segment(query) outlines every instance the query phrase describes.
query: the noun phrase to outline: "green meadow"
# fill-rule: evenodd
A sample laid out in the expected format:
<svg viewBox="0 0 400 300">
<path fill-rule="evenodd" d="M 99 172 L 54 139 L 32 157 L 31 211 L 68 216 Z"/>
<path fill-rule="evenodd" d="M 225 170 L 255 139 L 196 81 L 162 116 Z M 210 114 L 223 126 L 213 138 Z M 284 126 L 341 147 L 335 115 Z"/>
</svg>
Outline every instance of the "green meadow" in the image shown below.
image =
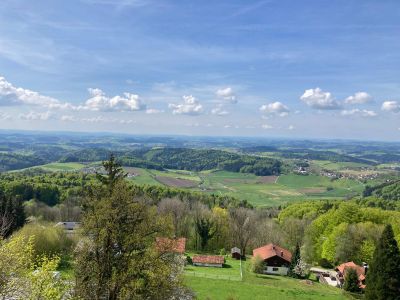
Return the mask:
<svg viewBox="0 0 400 300">
<path fill-rule="evenodd" d="M 243 280 L 240 276 L 240 262 L 231 258 L 227 258 L 225 268 L 186 266 L 185 271 L 185 284 L 194 291 L 199 300 L 205 300 L 209 299 L 214 300 L 236 300 L 249 299 L 253 300 L 262 299 L 269 299 L 273 300 L 284 299 L 326 299 L 331 300 L 350 299 L 344 295 L 340 289 L 321 284 L 314 280 L 307 281 L 295 279 L 283 276 L 263 275 L 254 274 L 250 270 L 250 259 L 242 262 L 242 266 Z"/>
</svg>

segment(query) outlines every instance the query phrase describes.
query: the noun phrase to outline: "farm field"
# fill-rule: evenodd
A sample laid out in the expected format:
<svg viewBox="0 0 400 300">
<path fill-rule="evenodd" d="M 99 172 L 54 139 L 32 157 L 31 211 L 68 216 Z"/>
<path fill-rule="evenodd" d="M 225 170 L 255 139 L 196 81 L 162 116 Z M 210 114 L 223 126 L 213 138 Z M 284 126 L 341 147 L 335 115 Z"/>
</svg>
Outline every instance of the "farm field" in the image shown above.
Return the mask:
<svg viewBox="0 0 400 300">
<path fill-rule="evenodd" d="M 314 199 L 326 199 L 341 198 L 361 192 L 365 188 L 363 184 L 355 180 L 342 178 L 337 180 L 332 180 L 326 177 L 315 175 L 310 175 L 306 176 L 302 175 L 292 174 L 277 176 L 258 176 L 251 174 L 221 171 L 192 172 L 176 170 L 160 171 L 134 168 L 134 172 L 139 175 L 131 178 L 135 182 L 139 184 L 159 184 L 174 187 L 185 188 L 210 193 L 233 196 L 240 199 L 245 199 L 255 206 L 278 206 L 291 201 Z"/>
<path fill-rule="evenodd" d="M 138 184 L 160 185 L 178 188 L 182 188 L 209 193 L 232 196 L 242 200 L 246 200 L 253 205 L 258 207 L 267 206 L 279 206 L 289 202 L 302 200 L 321 199 L 337 199 L 361 193 L 364 188 L 364 184 L 354 179 L 344 178 L 333 180 L 327 177 L 318 175 L 307 175 L 289 174 L 278 176 L 257 176 L 253 174 L 213 170 L 197 172 L 181 170 L 168 170 L 162 171 L 131 167 L 124 167 L 124 170 L 132 175 L 128 178 Z M 42 168 L 43 170 L 56 172 L 61 171 L 78 172 L 85 167 L 99 165 L 99 162 L 87 164 L 83 163 L 51 163 L 33 168 Z"/>
<path fill-rule="evenodd" d="M 311 286 L 304 281 L 282 276 L 259 275 L 255 274 L 250 271 L 250 258 L 246 261 L 242 262 L 243 280 L 240 279 L 240 262 L 231 258 L 227 258 L 226 262 L 227 268 L 200 267 L 188 266 L 185 269 L 185 282 L 195 293 L 199 300 L 206 299 L 218 300 L 235 299 L 261 299 L 330 299 L 334 300 L 338 299 L 350 299 L 343 295 L 341 290 L 312 281 Z"/>
</svg>

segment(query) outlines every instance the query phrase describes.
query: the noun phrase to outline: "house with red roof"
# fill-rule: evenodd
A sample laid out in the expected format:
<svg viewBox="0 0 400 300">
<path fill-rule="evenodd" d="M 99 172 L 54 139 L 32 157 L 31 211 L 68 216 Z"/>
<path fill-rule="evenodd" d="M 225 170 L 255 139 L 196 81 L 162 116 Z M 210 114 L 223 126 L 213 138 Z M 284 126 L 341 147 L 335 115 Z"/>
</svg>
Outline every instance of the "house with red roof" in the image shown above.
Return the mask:
<svg viewBox="0 0 400 300">
<path fill-rule="evenodd" d="M 223 256 L 213 255 L 196 255 L 192 257 L 192 262 L 194 266 L 199 266 L 216 267 L 220 267 L 222 268 L 225 261 L 224 257 Z"/>
<path fill-rule="evenodd" d="M 360 266 L 351 261 L 352 262 L 347 262 L 340 265 L 335 268 L 337 272 L 337 278 L 340 284 L 340 286 L 343 286 L 345 280 L 346 274 L 349 269 L 354 269 L 357 273 L 359 282 L 358 283 L 359 287 L 363 290 L 366 286 L 365 283 L 367 266 Z"/>
<path fill-rule="evenodd" d="M 172 253 L 184 255 L 186 248 L 186 238 L 177 238 L 173 239 L 162 237 L 157 237 L 156 240 L 156 247 L 159 252 L 164 253 Z"/>
<path fill-rule="evenodd" d="M 266 274 L 287 275 L 289 268 L 290 262 L 291 264 L 292 253 L 286 249 L 272 243 L 253 250 L 253 257 L 260 257 L 264 262 L 264 273 Z"/>
</svg>

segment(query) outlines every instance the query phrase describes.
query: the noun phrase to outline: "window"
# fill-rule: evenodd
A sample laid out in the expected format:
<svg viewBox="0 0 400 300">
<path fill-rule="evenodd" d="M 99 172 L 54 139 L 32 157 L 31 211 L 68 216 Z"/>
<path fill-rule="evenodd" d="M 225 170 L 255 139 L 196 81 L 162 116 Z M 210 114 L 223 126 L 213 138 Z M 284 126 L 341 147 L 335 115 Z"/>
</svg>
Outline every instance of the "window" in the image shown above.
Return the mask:
<svg viewBox="0 0 400 300">
<path fill-rule="evenodd" d="M 272 271 L 279 271 L 279 268 L 278 267 L 274 267 L 273 266 Z"/>
</svg>

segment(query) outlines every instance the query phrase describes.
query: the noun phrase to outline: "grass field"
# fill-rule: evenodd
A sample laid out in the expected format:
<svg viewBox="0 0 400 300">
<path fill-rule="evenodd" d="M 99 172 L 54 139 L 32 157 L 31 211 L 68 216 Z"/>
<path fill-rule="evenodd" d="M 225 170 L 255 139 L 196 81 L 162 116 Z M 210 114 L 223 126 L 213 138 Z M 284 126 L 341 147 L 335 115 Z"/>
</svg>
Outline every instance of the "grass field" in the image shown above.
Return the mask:
<svg viewBox="0 0 400 300">
<path fill-rule="evenodd" d="M 78 171 L 83 168 L 85 167 L 85 165 L 80 163 L 49 163 L 51 164 L 42 165 L 39 167 L 47 171 L 52 171 L 56 172 L 61 171 Z"/>
<path fill-rule="evenodd" d="M 356 180 L 345 178 L 334 180 L 327 177 L 316 175 L 306 175 L 290 174 L 278 176 L 256 176 L 252 174 L 241 173 L 213 170 L 198 172 L 179 170 L 169 170 L 161 171 L 130 167 L 124 167 L 125 171 L 137 175 L 129 178 L 138 184 L 161 185 L 173 187 L 184 188 L 209 193 L 232 196 L 241 200 L 246 200 L 255 206 L 279 206 L 294 201 L 316 199 L 334 199 L 343 198 L 350 195 L 359 194 L 364 188 L 364 184 Z M 39 167 L 48 171 L 78 171 L 88 165 L 77 163 L 51 163 Z"/>
<path fill-rule="evenodd" d="M 187 266 L 185 272 L 185 282 L 195 293 L 199 300 L 205 299 L 219 300 L 236 299 L 240 300 L 245 299 L 255 300 L 262 299 L 271 299 L 275 300 L 282 299 L 329 299 L 333 300 L 346 299 L 350 299 L 343 295 L 340 289 L 335 288 L 312 281 L 312 284 L 308 284 L 304 281 L 283 276 L 261 275 L 254 274 L 250 270 L 250 259 L 242 263 L 243 277 L 242 281 L 240 277 L 240 262 L 227 257 L 226 264 L 228 267 L 224 268 L 202 267 Z"/>
<path fill-rule="evenodd" d="M 326 177 L 317 175 L 310 175 L 306 176 L 302 175 L 292 174 L 278 176 L 257 176 L 251 174 L 222 171 L 193 172 L 176 170 L 160 171 L 136 168 L 132 168 L 138 176 L 132 177 L 132 180 L 139 184 L 153 184 L 184 188 L 210 193 L 233 196 L 239 199 L 245 199 L 255 206 L 278 206 L 288 202 L 300 200 L 315 199 L 325 199 L 342 198 L 348 195 L 359 193 L 363 190 L 364 185 L 356 180 L 348 179 L 344 179 L 332 180 Z"/>
</svg>

